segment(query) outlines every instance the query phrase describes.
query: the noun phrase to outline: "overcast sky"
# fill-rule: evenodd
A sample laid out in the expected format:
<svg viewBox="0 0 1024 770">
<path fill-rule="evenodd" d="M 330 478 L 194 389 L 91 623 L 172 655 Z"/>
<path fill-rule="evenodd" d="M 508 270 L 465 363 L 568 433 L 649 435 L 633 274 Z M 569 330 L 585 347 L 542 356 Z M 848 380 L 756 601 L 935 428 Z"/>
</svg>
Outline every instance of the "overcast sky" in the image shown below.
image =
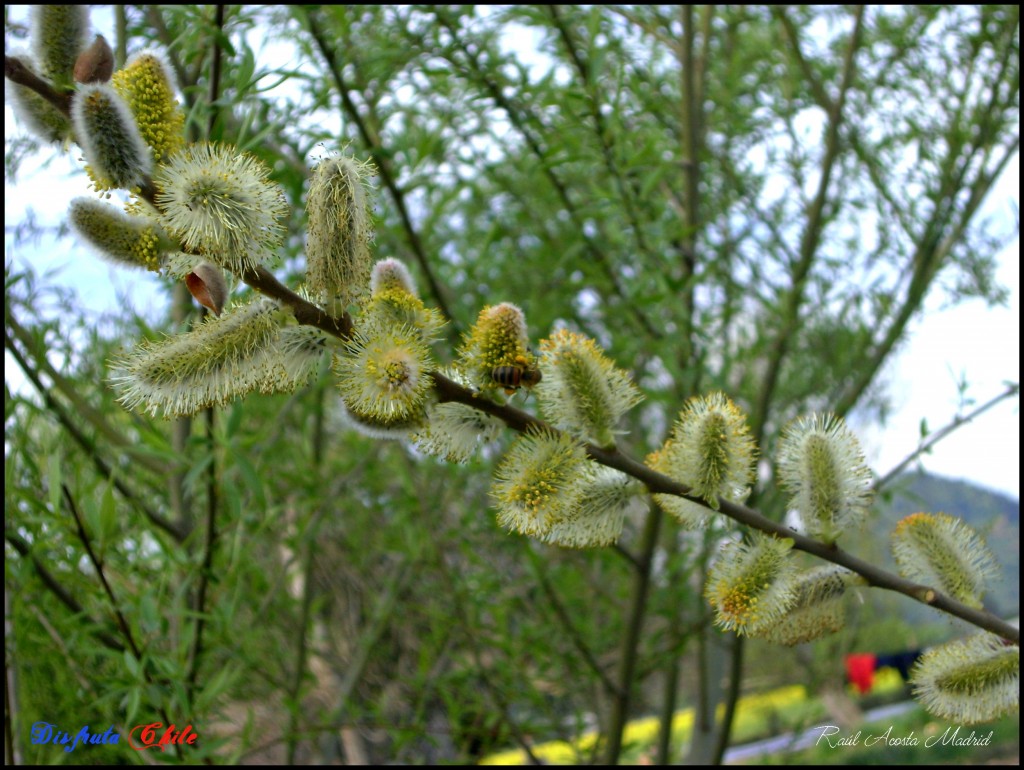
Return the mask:
<svg viewBox="0 0 1024 770">
<path fill-rule="evenodd" d="M 922 419 L 934 431 L 964 412 L 957 383 L 968 381 L 967 395 L 978 405 L 1004 391 L 1006 381 L 1019 382 L 1019 238 L 1000 254 L 998 281 L 1010 289 L 1009 307 L 989 308 L 976 299 L 951 308 L 942 292 L 932 291 L 923 317 L 911 325 L 908 339 L 883 374 L 894 403 L 894 413 L 885 427 L 854 425 L 874 470 L 882 475 L 916 449 Z M 5 232 L 5 260 L 22 264 L 28 259 L 37 273 L 57 267 L 62 269 L 51 281 L 74 288 L 82 306 L 97 312 L 114 310 L 119 297 L 129 297 L 134 310 L 156 322 L 166 303 L 165 293 L 157 277 L 110 267 L 70 239 L 41 241 L 38 246 L 14 248 L 10 231 Z M 955 478 L 962 478 L 1019 499 L 1019 401 L 1011 398 L 941 441 L 921 463 L 928 471 Z M 19 170 L 16 187 L 5 176 L 5 221 L 7 228 L 22 220 L 31 208 L 39 224 L 56 226 L 64 219 L 70 198 L 91 194 L 74 149 L 41 170 L 38 158 L 29 159 Z M 1019 154 L 1000 180 L 981 214 L 1013 218 L 1019 198 Z M 5 106 L 5 135 L 8 139 L 19 133 L 10 108 Z M 9 382 L 14 364 L 7 358 L 5 365 Z M 103 31 L 100 14 L 94 15 L 94 24 Z"/>
</svg>

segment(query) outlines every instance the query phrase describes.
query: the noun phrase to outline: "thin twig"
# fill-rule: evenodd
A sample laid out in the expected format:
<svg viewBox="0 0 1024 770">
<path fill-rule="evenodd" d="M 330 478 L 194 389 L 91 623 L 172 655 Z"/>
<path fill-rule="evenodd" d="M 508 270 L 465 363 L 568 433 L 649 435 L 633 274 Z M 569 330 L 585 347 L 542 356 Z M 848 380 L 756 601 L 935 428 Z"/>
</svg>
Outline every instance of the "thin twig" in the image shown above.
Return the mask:
<svg viewBox="0 0 1024 770">
<path fill-rule="evenodd" d="M 775 536 L 794 540 L 793 548 L 847 568 L 865 578 L 869 585 L 899 593 L 955 616 L 1018 644 L 1020 630 L 987 612 L 969 607 L 929 587 L 914 583 L 858 558 L 835 546 L 831 546 L 796 532 L 756 511 L 719 497 L 717 512 L 746 526 Z M 434 372 L 435 391 L 441 401 L 455 401 L 470 406 L 500 419 L 512 429 L 522 433 L 532 427 L 558 433 L 556 429 L 534 416 L 510 406 L 495 403 L 439 374 Z M 676 495 L 714 511 L 703 499 L 691 495 L 689 487 L 666 476 L 615 449 L 608 450 L 585 442 L 584 447 L 589 456 L 598 463 L 621 471 L 645 484 L 650 492 Z"/>
<path fill-rule="evenodd" d="M 41 562 L 32 551 L 32 546 L 23 538 L 13 530 L 5 528 L 5 540 L 24 558 L 28 559 L 34 571 L 46 588 L 75 616 L 85 617 L 89 620 L 84 624 L 86 628 L 93 629 L 91 633 L 107 648 L 120 653 L 126 651 L 124 645 L 108 633 L 98 630 L 100 623 L 93 619 L 89 619 L 85 609 L 60 582 Z"/>
<path fill-rule="evenodd" d="M 586 95 L 595 136 L 609 177 L 614 181 L 638 251 L 653 260 L 654 256 L 644 236 L 644 231 L 636 206 L 640 198 L 636 183 L 630 185 L 615 158 L 613 144 L 616 134 L 609 130 L 600 103 L 598 93 L 604 91 L 593 80 L 590 69 L 583 57 L 576 42 L 557 5 L 547 5 L 548 12 L 571 61 L 579 75 L 582 89 Z"/>
<path fill-rule="evenodd" d="M 194 620 L 193 635 L 185 681 L 189 699 L 193 698 L 203 651 L 203 638 L 206 625 L 206 605 L 208 589 L 213 576 L 213 560 L 217 537 L 216 516 L 218 509 L 217 478 L 217 462 L 215 458 L 206 468 L 206 524 L 203 545 L 203 555 L 192 605 Z M 209 81 L 207 138 L 211 138 L 218 114 L 217 103 L 219 96 L 222 51 L 220 42 L 224 33 L 225 5 L 219 4 L 214 7 L 214 30 L 211 54 L 211 69 Z M 213 407 L 207 407 L 204 411 L 205 416 L 206 440 L 209 446 L 209 451 L 213 452 L 215 440 L 214 433 L 217 410 Z"/>
<path fill-rule="evenodd" d="M 886 486 L 908 466 L 923 454 L 928 453 L 934 445 L 962 426 L 967 424 L 1002 401 L 1019 395 L 1019 383 L 1012 383 L 1002 392 L 966 415 L 957 415 L 946 425 L 932 433 L 919 444 L 917 448 L 887 473 L 875 482 L 874 489 L 878 491 Z"/>
<path fill-rule="evenodd" d="M 544 571 L 544 563 L 541 557 L 531 548 L 526 548 L 536 577 L 553 610 L 570 641 L 587 665 L 597 677 L 607 693 L 614 697 L 619 694 L 618 687 L 608 676 L 603 667 L 579 633 L 566 608 Z"/>
<path fill-rule="evenodd" d="M 818 188 L 807 212 L 800 246 L 799 261 L 792 267 L 790 292 L 784 302 L 783 315 L 770 346 L 765 373 L 752 417 L 751 435 L 757 445 L 762 445 L 764 431 L 770 417 L 769 411 L 781 371 L 800 320 L 800 312 L 809 275 L 818 255 L 818 247 L 822 236 L 832 174 L 839 162 L 840 148 L 840 127 L 843 122 L 846 99 L 855 79 L 855 56 L 861 45 L 861 35 L 864 24 L 864 6 L 856 6 L 854 24 L 842 68 L 838 97 L 828 112 L 825 133 L 825 146 L 820 163 Z M 795 38 L 790 45 L 795 50 L 799 50 L 799 42 Z"/>
<path fill-rule="evenodd" d="M 635 673 L 639 656 L 639 646 L 644 617 L 646 613 L 652 567 L 660 529 L 664 515 L 660 507 L 651 502 L 641 538 L 640 555 L 641 568 L 634 573 L 632 593 L 629 604 L 629 612 L 618 657 L 618 668 L 615 676 L 616 689 L 612 694 L 612 704 L 607 733 L 604 761 L 606 765 L 617 765 L 620 756 L 625 725 L 628 718 L 632 689 L 635 683 Z"/>
<path fill-rule="evenodd" d="M 67 485 L 61 485 L 65 501 L 74 519 L 79 538 L 107 596 L 112 613 L 133 657 L 138 663 L 140 672 L 147 683 L 152 686 L 156 684 L 150 674 L 143 660 L 142 652 L 136 643 L 134 636 L 121 609 L 121 605 L 108 581 L 102 564 L 92 547 L 91 541 L 84 527 L 80 513 Z M 170 725 L 171 721 L 162 703 L 156 705 L 165 724 Z M 175 753 L 180 760 L 181 750 L 178 745 L 172 744 Z"/>
<path fill-rule="evenodd" d="M 125 639 L 133 656 L 141 663 L 142 653 L 136 642 L 129 626 L 120 608 L 120 603 L 117 599 L 108 581 L 102 564 L 92 547 L 91 540 L 87 534 L 76 504 L 67 486 L 62 484 L 62 489 L 67 506 L 74 519 L 78 536 L 109 600 L 111 610 L 121 634 Z"/>
<path fill-rule="evenodd" d="M 78 427 L 67 412 L 40 380 L 36 371 L 28 362 L 17 347 L 5 328 L 5 347 L 21 368 L 27 379 L 33 384 L 51 413 L 91 460 L 101 476 L 109 480 L 127 501 L 138 510 L 154 525 L 168 534 L 177 542 L 183 542 L 189 534 L 180 525 L 167 519 L 152 509 L 132 490 L 123 481 L 120 474 L 116 474 L 111 467 L 101 456 L 96 446 Z"/>
<path fill-rule="evenodd" d="M 470 65 L 472 74 L 476 76 L 496 105 L 505 112 L 511 123 L 523 137 L 533 154 L 539 161 L 543 172 L 562 203 L 586 249 L 588 255 L 600 268 L 612 289 L 612 293 L 620 299 L 627 317 L 631 318 L 651 339 L 658 340 L 665 335 L 643 312 L 641 304 L 628 294 L 608 254 L 600 248 L 589 234 L 582 215 L 573 201 L 565 184 L 555 172 L 539 139 L 527 124 L 526 118 L 506 97 L 499 84 L 489 77 L 478 58 L 462 40 L 460 32 L 444 12 L 435 7 L 434 11 L 438 20 L 452 35 L 455 43 Z M 599 217 L 593 224 L 600 231 L 602 240 L 607 242 Z"/>
</svg>

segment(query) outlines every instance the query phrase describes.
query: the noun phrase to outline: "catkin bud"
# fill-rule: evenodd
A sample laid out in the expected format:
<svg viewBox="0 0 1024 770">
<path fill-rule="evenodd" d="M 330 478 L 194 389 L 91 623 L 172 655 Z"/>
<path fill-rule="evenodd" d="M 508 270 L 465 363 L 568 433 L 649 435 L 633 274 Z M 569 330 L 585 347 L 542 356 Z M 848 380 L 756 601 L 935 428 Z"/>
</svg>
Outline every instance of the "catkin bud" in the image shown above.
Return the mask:
<svg viewBox="0 0 1024 770">
<path fill-rule="evenodd" d="M 866 585 L 866 580 L 857 574 L 838 566 L 829 565 L 814 568 L 798 575 L 793 584 L 794 602 L 777 621 L 764 629 L 759 636 L 775 643 L 791 646 L 816 639 L 840 630 L 845 622 L 844 599 L 848 588 L 853 585 Z"/>
<path fill-rule="evenodd" d="M 307 282 L 310 292 L 321 300 L 330 314 L 339 318 L 352 303 L 361 303 L 366 294 L 370 283 L 371 261 L 369 245 L 373 232 L 370 214 L 370 201 L 365 180 L 372 172 L 371 164 L 360 164 L 347 156 L 323 159 L 313 171 L 307 202 L 308 223 L 307 238 Z"/>
<path fill-rule="evenodd" d="M 633 514 L 639 515 L 646 506 L 646 491 L 643 485 L 616 470 L 588 461 L 587 477 L 580 500 L 580 514 L 575 518 L 564 518 L 555 522 L 549 532 L 540 539 L 563 547 L 580 548 L 604 547 L 615 543 L 621 535 L 625 518 Z"/>
<path fill-rule="evenodd" d="M 971 527 L 961 520 L 946 514 L 915 513 L 904 518 L 897 525 L 892 535 L 892 549 L 900 574 L 907 578 L 941 590 L 962 603 L 981 609 L 983 597 L 988 581 L 998 573 L 997 561 L 982 539 Z"/>
<path fill-rule="evenodd" d="M 427 308 L 417 294 L 411 275 L 403 263 L 392 257 L 377 262 L 373 267 L 370 281 L 371 297 L 364 307 L 360 323 L 379 324 L 390 326 L 408 325 L 420 331 L 426 341 L 435 340 L 438 332 L 445 322 L 440 312 L 433 308 Z"/>
<path fill-rule="evenodd" d="M 390 291 L 399 291 L 416 296 L 418 295 L 412 276 L 406 266 L 400 260 L 392 258 L 378 260 L 373 266 L 370 281 L 370 289 L 372 294 Z"/>
<path fill-rule="evenodd" d="M 858 524 L 865 518 L 873 497 L 871 473 L 866 464 L 857 439 L 840 417 L 828 414 L 796 419 L 785 428 L 777 446 L 778 473 L 781 484 L 790 494 L 790 506 L 798 511 L 808 533 L 833 544 L 839 535 Z"/>
<path fill-rule="evenodd" d="M 648 457 L 647 465 L 690 487 L 693 495 L 704 499 L 711 508 L 718 510 L 720 497 L 738 503 L 747 497 L 755 477 L 756 446 L 749 434 L 745 415 L 722 392 L 714 392 L 705 397 L 692 397 L 681 412 L 670 437 L 659 451 Z M 653 497 L 659 505 L 678 519 L 685 526 L 702 527 L 708 520 L 707 509 L 691 501 L 674 495 L 658 494 Z"/>
<path fill-rule="evenodd" d="M 75 81 L 82 84 L 93 83 L 104 83 L 110 80 L 114 67 L 114 58 L 112 49 L 103 35 L 96 35 L 94 42 L 79 55 L 74 65 L 74 77 Z"/>
<path fill-rule="evenodd" d="M 203 262 L 185 277 L 186 286 L 195 299 L 202 305 L 219 317 L 226 301 L 228 293 L 227 285 L 222 269 L 208 262 Z"/>
<path fill-rule="evenodd" d="M 126 214 L 114 206 L 92 198 L 80 197 L 72 200 L 69 213 L 70 223 L 79 235 L 91 244 L 107 259 L 122 266 L 140 267 L 155 271 L 159 270 L 162 256 L 173 246 L 168 236 L 156 225 L 144 218 Z"/>
<path fill-rule="evenodd" d="M 484 445 L 494 442 L 502 432 L 505 424 L 498 419 L 467 405 L 455 402 L 446 402 L 430 405 L 427 423 L 422 430 L 412 436 L 419 450 L 431 455 L 443 457 L 449 463 L 465 463 Z M 461 372 L 453 367 L 440 371 L 443 375 L 466 387 L 470 384 Z"/>
<path fill-rule="evenodd" d="M 716 613 L 715 623 L 726 630 L 733 630 L 740 635 L 758 636 L 783 618 L 795 598 L 795 569 L 789 554 L 794 541 L 787 538 L 777 538 L 756 532 L 751 535 L 749 542 L 731 541 L 723 548 L 708 577 L 705 594 Z"/>
<path fill-rule="evenodd" d="M 167 230 L 187 248 L 232 271 L 257 267 L 270 259 L 284 232 L 280 221 L 288 212 L 288 203 L 281 188 L 270 180 L 267 166 L 254 157 L 227 145 L 196 143 L 175 154 L 157 169 L 154 182 L 158 190 L 156 200 L 162 211 L 162 221 Z"/>
<path fill-rule="evenodd" d="M 33 8 L 30 26 L 32 49 L 42 75 L 59 90 L 72 86 L 77 57 L 87 45 L 89 22 L 89 9 L 87 5 L 38 5 Z"/>
<path fill-rule="evenodd" d="M 337 385 L 348 414 L 354 426 L 374 437 L 401 437 L 424 426 L 428 399 L 433 383 L 429 374 L 435 367 L 426 343 L 419 331 L 407 326 L 398 327 L 364 322 L 358 327 L 354 336 L 347 342 L 344 352 L 334 358 L 334 370 L 337 376 Z"/>
<path fill-rule="evenodd" d="M 115 365 L 111 381 L 119 394 L 119 400 L 130 409 L 141 407 L 153 414 L 162 410 L 165 416 L 189 415 L 211 405 L 222 404 L 253 391 L 273 392 L 282 380 L 277 349 L 280 343 L 280 313 L 276 303 L 258 300 L 216 318 L 209 318 L 189 332 L 157 342 L 142 343 L 136 351 Z"/>
<path fill-rule="evenodd" d="M 498 524 L 528 536 L 541 537 L 549 536 L 555 526 L 577 519 L 581 512 L 581 500 L 591 477 L 591 468 L 582 445 L 566 434 L 543 429 L 531 429 L 516 440 L 495 470 L 495 476 L 490 493 L 498 509 Z"/>
<path fill-rule="evenodd" d="M 140 185 L 152 171 L 152 156 L 148 146 L 143 141 L 130 111 L 118 94 L 109 85 L 89 84 L 80 87 L 72 102 L 71 112 L 77 139 L 96 178 L 97 187 L 130 189 Z"/>
</svg>

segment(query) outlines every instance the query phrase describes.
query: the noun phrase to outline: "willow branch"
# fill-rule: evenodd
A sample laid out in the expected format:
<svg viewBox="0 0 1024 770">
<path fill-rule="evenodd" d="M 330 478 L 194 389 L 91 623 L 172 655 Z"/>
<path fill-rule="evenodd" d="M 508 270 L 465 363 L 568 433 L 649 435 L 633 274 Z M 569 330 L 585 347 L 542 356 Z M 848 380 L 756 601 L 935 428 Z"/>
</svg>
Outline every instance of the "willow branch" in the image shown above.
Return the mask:
<svg viewBox="0 0 1024 770">
<path fill-rule="evenodd" d="M 794 548 L 847 568 L 863 577 L 869 585 L 903 594 L 1019 644 L 1019 630 L 987 612 L 969 607 L 929 587 L 914 583 L 864 561 L 833 546 L 829 546 L 793 531 L 753 510 L 726 500 L 719 500 L 719 512 L 744 525 L 775 536 L 793 539 Z M 346 338 L 351 334 L 351 320 L 347 317 L 337 320 L 285 287 L 262 267 L 242 271 L 240 278 L 255 289 L 282 302 L 291 308 L 300 322 L 315 326 L 335 336 Z M 690 496 L 688 487 L 652 470 L 641 463 L 617 451 L 586 444 L 585 448 L 592 459 L 644 482 L 651 492 L 681 496 L 705 507 L 709 507 L 703 500 Z M 458 401 L 502 419 L 510 428 L 522 432 L 532 425 L 548 427 L 544 422 L 510 406 L 493 403 L 437 373 L 433 373 L 436 393 L 441 401 Z M 66 103 L 45 83 L 28 72 L 18 60 L 5 56 L 5 74 L 12 80 L 32 88 L 66 112 Z M 824 169 L 831 167 L 827 158 L 834 155 L 839 115 L 852 72 L 852 55 L 857 45 L 863 15 L 858 15 L 844 74 L 844 87 L 830 122 Z M 817 235 L 809 223 L 801 250 L 803 259 L 813 252 Z M 824 180 L 815 207 L 819 215 L 823 207 Z M 144 194 L 152 195 L 154 191 L 151 181 L 143 186 Z M 781 338 L 777 344 L 784 349 L 786 345 Z"/>
<path fill-rule="evenodd" d="M 769 410 L 784 360 L 798 324 L 807 281 L 816 258 L 824 224 L 824 216 L 832 174 L 839 160 L 840 140 L 839 130 L 842 123 L 846 97 L 854 81 L 855 55 L 860 46 L 864 17 L 864 6 L 858 6 L 855 12 L 854 26 L 844 60 L 838 96 L 828 112 L 828 120 L 825 132 L 825 146 L 820 165 L 818 189 L 808 211 L 802 237 L 798 263 L 792 267 L 792 285 L 784 307 L 784 315 L 769 350 L 767 369 L 752 418 L 753 424 L 751 434 L 758 445 L 762 443 L 764 430 L 769 418 Z M 792 49 L 799 51 L 799 41 L 795 37 L 790 41 Z"/>
<path fill-rule="evenodd" d="M 31 545 L 22 537 L 11 529 L 5 528 L 5 539 L 21 556 L 29 561 L 34 571 L 44 585 L 73 615 L 81 617 L 89 617 L 85 609 L 47 568 L 42 563 L 32 551 Z M 122 654 L 126 649 L 124 645 L 108 633 L 98 630 L 90 631 L 105 647 Z M 88 628 L 95 629 L 100 625 L 97 621 L 91 619 L 84 625 Z"/>
<path fill-rule="evenodd" d="M 96 446 L 78 427 L 64 408 L 38 378 L 37 372 L 29 364 L 5 329 L 5 348 L 12 356 L 43 399 L 47 408 L 92 461 L 100 475 L 109 480 L 127 501 L 138 510 L 154 525 L 167 533 L 177 542 L 183 542 L 188 534 L 180 524 L 170 521 L 151 508 L 131 489 L 123 481 L 120 474 L 115 474 L 112 468 L 101 456 Z"/>
<path fill-rule="evenodd" d="M 1019 630 L 988 612 L 971 608 L 934 589 L 905 579 L 882 568 L 864 561 L 836 546 L 831 546 L 796 532 L 752 509 L 719 497 L 717 512 L 741 524 L 768 534 L 793 540 L 793 548 L 846 568 L 862 576 L 868 585 L 902 594 L 914 600 L 936 608 L 1013 642 L 1019 644 Z M 714 511 L 703 499 L 691 495 L 689 487 L 666 476 L 615 449 L 604 449 L 589 443 L 583 443 L 586 453 L 598 463 L 618 470 L 644 483 L 650 492 L 678 496 Z M 524 432 L 530 427 L 559 432 L 545 422 L 511 406 L 494 403 L 434 371 L 435 390 L 441 401 L 454 401 L 470 406 L 500 419 L 517 432 Z"/>
<path fill-rule="evenodd" d="M 921 455 L 928 453 L 932 447 L 962 426 L 967 424 L 1002 401 L 1019 395 L 1019 383 L 1012 383 L 1002 392 L 966 415 L 958 415 L 946 425 L 932 433 L 927 439 L 921 442 L 915 451 L 910 454 L 887 473 L 876 481 L 874 485 L 875 490 L 881 489 L 887 485 Z"/>
<path fill-rule="evenodd" d="M 66 117 L 70 117 L 70 106 L 74 91 L 57 91 L 46 82 L 36 75 L 18 58 L 5 55 L 5 77 L 13 82 L 27 87 L 34 91 L 63 113 Z"/>
</svg>

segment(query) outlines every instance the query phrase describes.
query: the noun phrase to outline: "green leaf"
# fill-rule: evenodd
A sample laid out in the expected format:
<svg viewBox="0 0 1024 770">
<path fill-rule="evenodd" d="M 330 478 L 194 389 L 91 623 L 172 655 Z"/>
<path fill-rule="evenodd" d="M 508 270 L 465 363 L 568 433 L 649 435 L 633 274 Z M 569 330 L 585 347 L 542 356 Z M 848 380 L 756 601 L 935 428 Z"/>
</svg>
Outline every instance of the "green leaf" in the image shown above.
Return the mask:
<svg viewBox="0 0 1024 770">
<path fill-rule="evenodd" d="M 212 452 L 206 451 L 189 470 L 184 479 L 184 484 L 187 489 L 195 489 L 198 482 L 199 478 L 213 462 L 214 456 Z"/>
<path fill-rule="evenodd" d="M 61 458 L 58 451 L 54 451 L 48 457 L 48 473 L 49 495 L 51 510 L 55 513 L 59 512 L 62 507 L 62 477 Z"/>
<path fill-rule="evenodd" d="M 98 521 L 98 531 L 100 539 L 104 543 L 114 539 L 117 534 L 119 522 L 118 521 L 113 487 L 113 483 L 109 482 L 105 487 L 100 501 Z"/>
<path fill-rule="evenodd" d="M 227 437 L 232 437 L 237 434 L 245 414 L 245 409 L 242 402 L 234 402 L 231 406 L 231 410 L 228 419 L 226 430 Z"/>
<path fill-rule="evenodd" d="M 244 482 L 244 486 L 247 491 L 255 497 L 253 502 L 258 508 L 263 509 L 266 507 L 266 499 L 264 493 L 262 480 L 254 467 L 245 455 L 240 452 L 233 454 L 232 459 L 236 466 Z"/>
<path fill-rule="evenodd" d="M 236 68 L 235 77 L 236 88 L 240 94 L 247 92 L 252 84 L 256 65 L 255 56 L 251 48 L 247 45 L 243 44 L 242 54 L 237 60 L 235 64 Z"/>
<path fill-rule="evenodd" d="M 133 686 L 130 690 L 128 694 L 126 709 L 126 724 L 134 724 L 138 718 L 141 706 L 142 692 L 141 686 Z"/>
<path fill-rule="evenodd" d="M 137 679 L 141 679 L 141 668 L 138 660 L 129 649 L 125 649 L 123 656 L 125 667 L 131 676 Z"/>
</svg>

